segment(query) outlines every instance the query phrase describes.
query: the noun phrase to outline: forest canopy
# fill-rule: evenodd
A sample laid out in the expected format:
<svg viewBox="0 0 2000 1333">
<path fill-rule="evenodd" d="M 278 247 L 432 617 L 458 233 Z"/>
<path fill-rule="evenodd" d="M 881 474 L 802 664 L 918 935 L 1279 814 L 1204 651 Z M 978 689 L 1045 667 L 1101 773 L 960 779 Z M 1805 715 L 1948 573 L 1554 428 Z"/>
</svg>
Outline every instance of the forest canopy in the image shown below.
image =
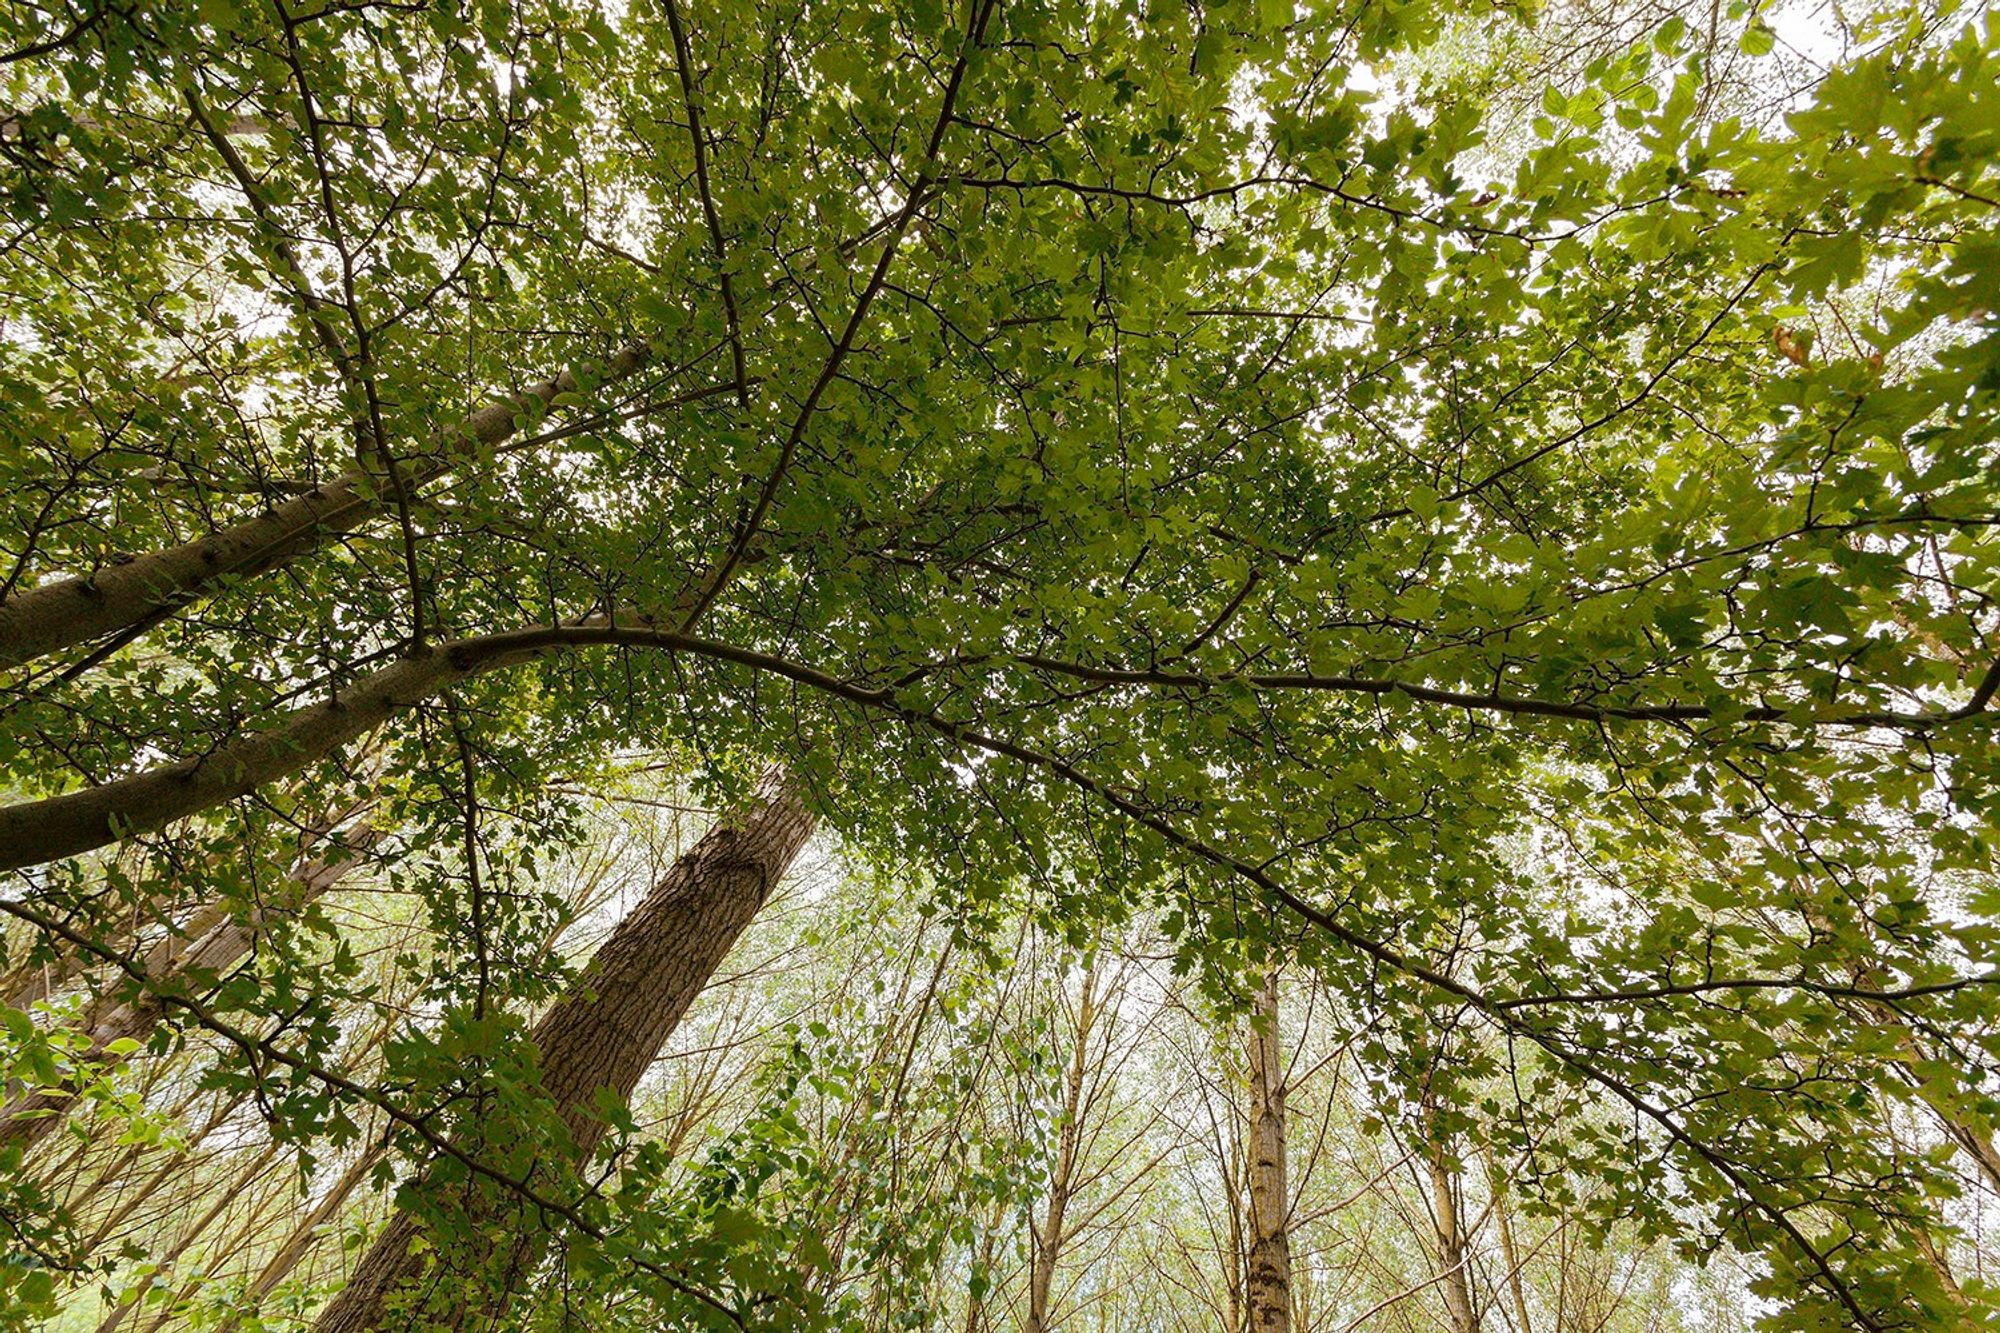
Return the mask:
<svg viewBox="0 0 2000 1333">
<path fill-rule="evenodd" d="M 2000 24 L 1977 2 L 1325 0 L 0 0 L 0 1327 L 79 1329 L 1166 1328 L 1243 1330 L 1955 1329 L 2000 1318 L 1988 1204 L 2000 1196 L 2000 543 Z"/>
</svg>

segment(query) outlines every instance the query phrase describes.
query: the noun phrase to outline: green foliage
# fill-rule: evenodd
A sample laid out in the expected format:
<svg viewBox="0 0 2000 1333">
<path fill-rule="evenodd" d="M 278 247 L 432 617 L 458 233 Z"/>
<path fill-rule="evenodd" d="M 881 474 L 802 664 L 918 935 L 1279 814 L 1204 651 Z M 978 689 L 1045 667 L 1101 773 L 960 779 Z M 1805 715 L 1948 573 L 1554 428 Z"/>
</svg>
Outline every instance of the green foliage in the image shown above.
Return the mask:
<svg viewBox="0 0 2000 1333">
<path fill-rule="evenodd" d="M 1950 1174 L 1884 1129 L 1913 1110 L 1993 1132 L 1994 993 L 1996 478 L 2000 478 L 2000 30 L 1972 5 L 1894 3 L 1855 17 L 1828 69 L 1800 74 L 1777 16 L 1744 5 L 1568 46 L 1508 8 L 1404 3 L 728 2 L 699 11 L 547 1 L 303 6 L 223 3 L 2 7 L 0 577 L 7 636 L 68 587 L 77 617 L 134 569 L 154 604 L 6 670 L 0 760 L 17 938 L 76 920 L 126 954 L 198 905 L 257 912 L 315 815 L 380 792 L 399 855 L 382 897 L 421 921 L 429 947 L 374 969 L 322 907 L 274 922 L 251 963 L 180 995 L 155 1045 L 196 1030 L 220 1042 L 207 1086 L 252 1094 L 285 1141 L 350 1145 L 364 1105 L 390 1104 L 518 1175 L 562 1145 L 520 1034 L 568 975 L 548 947 L 571 911 L 544 869 L 587 834 L 580 798 L 641 746 L 701 769 L 725 798 L 770 758 L 787 762 L 858 858 L 921 868 L 940 910 L 983 946 L 1017 890 L 1076 946 L 1154 911 L 1211 1001 L 1274 952 L 1322 978 L 1382 1092 L 1538 1149 L 1548 1200 L 1596 1224 L 1760 1255 L 1776 1327 L 1905 1328 L 1959 1316 L 1929 1257 Z M 870 1104 L 833 1014 L 766 1077 L 764 1108 L 688 1182 L 642 1142 L 610 1203 L 565 1168 L 549 1184 L 580 1211 L 567 1261 L 607 1314 L 672 1234 L 699 1282 L 811 1324 L 853 1318 L 769 1202 L 834 1195 L 793 1120 L 808 1094 Z M 938 1258 L 960 1214 L 1019 1185 L 1002 1162 L 923 1205 L 864 1180 L 840 1197 L 872 1226 L 883 1301 L 921 1317 L 901 1278 Z M 111 1105 L 126 1095 L 51 1020 L 8 1027 L 7 1069 Z M 438 1243 L 525 1206 L 467 1163 L 412 1192 Z M 231 556 L 157 557 L 345 485 L 354 507 Z M 351 1027 L 393 981 L 416 991 L 378 1079 L 341 1077 Z M 443 644 L 443 675 L 388 699 L 382 725 L 331 739 L 342 711 Z M 1482 1033 L 1446 1063 L 1434 1040 L 1444 1010 Z M 23 1236 L 51 1235 L 53 1204 L 9 1199 Z M 36 850 L 87 807 L 85 856 Z M 722 1317 L 669 1283 L 652 1294 L 689 1318 Z M 7 1298 L 47 1303 L 38 1267 Z M 436 1151 L 404 1118 L 399 1147 Z"/>
</svg>

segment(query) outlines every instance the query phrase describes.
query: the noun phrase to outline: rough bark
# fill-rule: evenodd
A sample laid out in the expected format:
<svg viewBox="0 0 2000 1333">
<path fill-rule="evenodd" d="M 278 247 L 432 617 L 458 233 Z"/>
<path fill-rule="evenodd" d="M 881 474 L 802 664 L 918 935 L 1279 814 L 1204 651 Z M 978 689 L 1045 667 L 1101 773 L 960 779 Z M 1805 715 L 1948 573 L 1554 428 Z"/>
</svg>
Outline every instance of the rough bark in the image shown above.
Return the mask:
<svg viewBox="0 0 2000 1333">
<path fill-rule="evenodd" d="M 579 981 L 533 1029 L 545 1090 L 557 1108 L 579 1159 L 593 1150 L 606 1128 L 595 1111 L 597 1093 L 605 1088 L 624 1101 L 812 831 L 814 821 L 783 774 L 768 774 L 750 808 L 719 823 L 674 865 L 601 947 Z M 315 1326 L 318 1333 L 432 1326 L 455 1327 L 475 1316 L 491 1320 L 504 1305 L 507 1291 L 491 1293 L 489 1307 L 474 1311 L 455 1299 L 420 1316 L 390 1309 L 392 1296 L 422 1280 L 432 1260 L 428 1251 L 410 1252 L 422 1229 L 410 1212 L 399 1210 Z M 543 1230 L 532 1222 L 516 1228 L 522 1239 L 504 1266 L 509 1285 L 518 1283 L 539 1255 Z M 491 1272 L 488 1256 L 460 1254 L 455 1261 Z"/>
<path fill-rule="evenodd" d="M 1276 968 L 1266 971 L 1247 1036 L 1250 1109 L 1248 1168 L 1249 1227 L 1245 1291 L 1245 1333 L 1290 1333 L 1292 1322 L 1289 1234 L 1290 1198 L 1286 1159 L 1285 1072 L 1278 1031 L 1279 1003 Z"/>
<path fill-rule="evenodd" d="M 381 480 L 357 469 L 250 518 L 190 542 L 169 547 L 80 576 L 46 582 L 0 602 L 0 668 L 26 663 L 43 655 L 134 627 L 216 591 L 227 582 L 258 575 L 311 551 L 328 538 L 351 530 L 384 509 L 386 501 Z M 547 409 L 559 394 L 577 392 L 578 380 L 566 369 L 554 377 L 486 405 L 435 440 L 430 462 L 407 466 L 405 480 L 420 483 L 510 439 L 524 419 Z M 652 359 L 648 346 L 634 342 L 593 372 L 594 382 L 608 385 L 631 377 Z"/>
<path fill-rule="evenodd" d="M 92 1006 L 83 1023 L 93 1050 L 100 1051 L 116 1040 L 146 1041 L 168 1010 L 164 994 L 191 987 L 198 988 L 233 969 L 248 956 L 260 932 L 275 919 L 303 910 L 359 865 L 380 834 L 370 826 L 355 833 L 337 852 L 310 860 L 292 873 L 279 897 L 243 917 L 232 916 L 215 907 L 200 908 L 185 930 L 172 933 L 155 944 L 141 966 L 148 983 L 135 994 L 106 993 Z M 32 1147 L 61 1123 L 72 1094 L 64 1089 L 40 1089 L 0 1109 L 0 1148 L 16 1144 Z"/>
</svg>

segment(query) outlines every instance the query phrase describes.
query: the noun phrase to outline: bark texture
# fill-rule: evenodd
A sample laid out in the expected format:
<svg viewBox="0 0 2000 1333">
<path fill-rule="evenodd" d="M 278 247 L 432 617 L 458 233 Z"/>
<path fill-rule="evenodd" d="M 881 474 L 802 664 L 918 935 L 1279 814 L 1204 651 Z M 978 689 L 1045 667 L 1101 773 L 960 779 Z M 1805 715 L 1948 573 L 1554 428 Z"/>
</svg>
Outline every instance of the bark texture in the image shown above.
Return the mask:
<svg viewBox="0 0 2000 1333">
<path fill-rule="evenodd" d="M 18 665 L 59 650 L 146 623 L 151 618 L 212 593 L 226 582 L 264 573 L 312 550 L 327 538 L 352 530 L 386 507 L 382 480 L 357 469 L 253 517 L 190 542 L 169 547 L 81 576 L 47 582 L 0 602 L 0 667 Z M 578 379 L 568 371 L 491 403 L 438 437 L 429 462 L 411 467 L 405 479 L 418 483 L 432 479 L 483 450 L 502 444 L 517 432 L 520 422 L 547 409 L 559 394 L 578 391 Z M 652 360 L 649 347 L 635 343 L 624 348 L 593 373 L 594 383 L 609 384 L 629 378 Z"/>
<path fill-rule="evenodd" d="M 578 982 L 533 1029 L 545 1089 L 559 1110 L 579 1159 L 593 1150 L 606 1128 L 593 1109 L 600 1088 L 625 1099 L 812 832 L 814 821 L 784 774 L 768 773 L 749 808 L 718 823 L 669 870 L 599 950 Z M 339 1295 L 321 1313 L 315 1333 L 357 1333 L 361 1330 L 455 1327 L 476 1316 L 487 1320 L 498 1313 L 504 1292 L 486 1309 L 472 1310 L 455 1301 L 419 1317 L 390 1309 L 392 1295 L 423 1282 L 432 1263 L 431 1251 L 410 1252 L 421 1229 L 410 1213 L 399 1210 Z M 539 1255 L 543 1229 L 529 1220 L 505 1268 L 510 1283 L 518 1283 Z"/>
<path fill-rule="evenodd" d="M 1285 1072 L 1278 1030 L 1279 1002 L 1276 968 L 1266 970 L 1248 1037 L 1248 1068 L 1250 1088 L 1250 1127 L 1248 1159 L 1249 1230 L 1245 1300 L 1245 1333 L 1290 1333 L 1292 1322 L 1289 1236 L 1290 1198 L 1286 1159 Z"/>
</svg>

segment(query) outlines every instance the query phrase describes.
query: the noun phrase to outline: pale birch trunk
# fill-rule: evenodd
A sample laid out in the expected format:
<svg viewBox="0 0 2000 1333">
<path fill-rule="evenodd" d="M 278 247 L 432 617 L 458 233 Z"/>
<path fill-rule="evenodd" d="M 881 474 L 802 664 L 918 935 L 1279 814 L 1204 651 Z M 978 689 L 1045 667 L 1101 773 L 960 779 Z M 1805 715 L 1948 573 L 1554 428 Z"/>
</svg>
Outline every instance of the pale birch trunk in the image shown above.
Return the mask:
<svg viewBox="0 0 2000 1333">
<path fill-rule="evenodd" d="M 1459 1191 L 1444 1137 L 1435 1127 L 1435 1114 L 1426 1128 L 1425 1162 L 1431 1188 L 1431 1202 L 1438 1254 L 1439 1280 L 1452 1333 L 1480 1333 L 1480 1322 L 1473 1299 L 1469 1277 L 1469 1258 L 1460 1216 Z"/>
<path fill-rule="evenodd" d="M 1250 1102 L 1247 1174 L 1249 1206 L 1244 1314 L 1246 1333 L 1290 1333 L 1292 1322 L 1290 1245 L 1289 1240 L 1290 1202 L 1286 1152 L 1285 1069 L 1278 1029 L 1279 999 L 1276 967 L 1266 971 L 1248 1027 L 1247 1044 Z"/>
</svg>

